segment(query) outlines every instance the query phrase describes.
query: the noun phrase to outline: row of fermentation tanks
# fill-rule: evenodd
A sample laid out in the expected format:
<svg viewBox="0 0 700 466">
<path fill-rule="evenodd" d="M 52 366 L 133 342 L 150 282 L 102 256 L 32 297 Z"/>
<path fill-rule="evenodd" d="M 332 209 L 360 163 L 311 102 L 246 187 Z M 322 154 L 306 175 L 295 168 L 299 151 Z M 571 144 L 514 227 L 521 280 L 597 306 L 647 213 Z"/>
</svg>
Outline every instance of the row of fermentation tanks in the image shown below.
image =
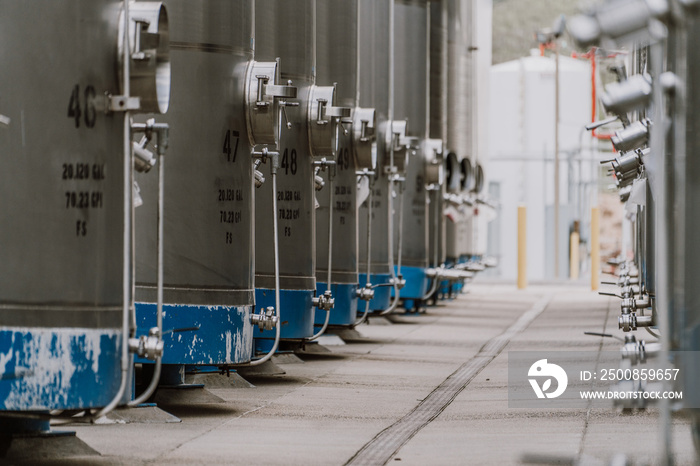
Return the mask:
<svg viewBox="0 0 700 466">
<path fill-rule="evenodd" d="M 148 399 L 158 384 L 179 385 L 190 372 L 224 372 L 267 362 L 273 354 L 307 345 L 329 329 L 355 327 L 371 315 L 422 311 L 430 300 L 451 299 L 476 272 L 491 264 L 484 254 L 487 223 L 496 209 L 484 194 L 484 158 L 477 150 L 475 3 L 471 0 L 217 0 L 152 2 L 105 0 L 43 1 L 0 0 L 0 317 L 0 433 L 48 431 L 50 421 L 81 411 L 86 419 L 97 419 L 118 406 L 137 405 Z"/>
</svg>

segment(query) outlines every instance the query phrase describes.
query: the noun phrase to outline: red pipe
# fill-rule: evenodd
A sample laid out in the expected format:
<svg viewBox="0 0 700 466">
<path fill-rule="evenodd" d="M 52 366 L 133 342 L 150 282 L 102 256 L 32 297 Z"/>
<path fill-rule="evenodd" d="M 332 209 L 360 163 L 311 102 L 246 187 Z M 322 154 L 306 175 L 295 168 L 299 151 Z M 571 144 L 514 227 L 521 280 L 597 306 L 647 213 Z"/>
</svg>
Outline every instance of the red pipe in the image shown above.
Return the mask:
<svg viewBox="0 0 700 466">
<path fill-rule="evenodd" d="M 589 59 L 591 63 L 591 88 L 592 92 L 591 115 L 591 122 L 595 122 L 597 114 L 596 109 L 597 100 L 596 93 L 596 48 L 594 47 L 584 54 L 571 53 L 573 58 L 580 58 Z M 609 140 L 613 136 L 610 134 L 597 134 L 596 129 L 592 129 L 591 136 L 598 139 Z"/>
</svg>

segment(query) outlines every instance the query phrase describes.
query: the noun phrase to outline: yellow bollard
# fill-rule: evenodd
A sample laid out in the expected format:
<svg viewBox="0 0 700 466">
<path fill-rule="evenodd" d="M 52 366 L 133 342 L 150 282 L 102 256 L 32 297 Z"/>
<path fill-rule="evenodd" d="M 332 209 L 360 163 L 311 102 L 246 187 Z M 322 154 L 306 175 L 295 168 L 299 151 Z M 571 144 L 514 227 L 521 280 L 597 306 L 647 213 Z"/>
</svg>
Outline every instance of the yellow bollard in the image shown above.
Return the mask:
<svg viewBox="0 0 700 466">
<path fill-rule="evenodd" d="M 525 289 L 527 286 L 527 252 L 526 229 L 527 224 L 526 219 L 526 206 L 520 205 L 522 206 L 518 206 L 518 222 L 517 226 L 518 234 L 518 264 L 517 287 L 519 289 Z"/>
<path fill-rule="evenodd" d="M 599 286 L 600 256 L 600 247 L 599 238 L 600 228 L 599 207 L 593 207 L 591 211 L 591 289 L 594 291 L 598 290 Z"/>
<path fill-rule="evenodd" d="M 580 236 L 577 231 L 573 231 L 570 236 L 570 279 L 574 280 L 578 280 L 579 276 L 579 250 Z"/>
</svg>

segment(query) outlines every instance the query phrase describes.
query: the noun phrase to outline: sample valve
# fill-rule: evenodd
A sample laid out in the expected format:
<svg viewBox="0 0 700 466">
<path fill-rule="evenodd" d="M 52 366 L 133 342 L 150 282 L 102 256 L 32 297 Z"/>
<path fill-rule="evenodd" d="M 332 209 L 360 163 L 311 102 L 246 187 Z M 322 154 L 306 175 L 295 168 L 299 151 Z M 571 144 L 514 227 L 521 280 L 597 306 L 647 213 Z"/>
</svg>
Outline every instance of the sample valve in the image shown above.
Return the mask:
<svg viewBox="0 0 700 466">
<path fill-rule="evenodd" d="M 261 332 L 265 330 L 272 330 L 276 327 L 279 317 L 275 313 L 274 307 L 268 307 L 265 309 L 261 309 L 259 314 L 252 313 L 250 317 L 250 321 L 252 325 L 257 325 Z"/>
<path fill-rule="evenodd" d="M 149 335 L 142 335 L 137 338 L 129 338 L 129 351 L 136 354 L 140 357 L 155 360 L 163 355 L 164 343 L 160 336 L 160 331 L 158 327 L 154 327 L 149 330 Z"/>
<path fill-rule="evenodd" d="M 369 283 L 368 282 L 365 286 L 356 290 L 356 294 L 357 298 L 365 301 L 369 301 L 373 299 L 375 294 L 371 284 Z"/>
<path fill-rule="evenodd" d="M 332 296 L 331 290 L 326 290 L 323 295 L 316 297 L 312 298 L 312 303 L 317 309 L 321 310 L 328 311 L 334 308 L 334 304 L 335 300 Z"/>
<path fill-rule="evenodd" d="M 649 359 L 657 357 L 659 355 L 661 348 L 661 344 L 657 342 L 651 343 L 647 343 L 643 340 L 637 341 L 633 334 L 625 337 L 625 343 L 621 349 L 622 358 L 630 361 L 632 365 L 644 363 Z"/>
</svg>

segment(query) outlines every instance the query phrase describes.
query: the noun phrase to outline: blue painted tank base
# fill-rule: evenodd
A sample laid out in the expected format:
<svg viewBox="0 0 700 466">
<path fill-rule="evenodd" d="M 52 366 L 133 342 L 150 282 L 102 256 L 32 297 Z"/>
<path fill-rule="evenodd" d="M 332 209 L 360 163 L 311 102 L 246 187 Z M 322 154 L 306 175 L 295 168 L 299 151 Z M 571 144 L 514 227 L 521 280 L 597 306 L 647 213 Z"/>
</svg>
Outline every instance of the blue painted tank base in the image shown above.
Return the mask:
<svg viewBox="0 0 700 466">
<path fill-rule="evenodd" d="M 249 321 L 253 306 L 214 306 L 172 305 L 168 304 L 163 306 L 164 351 L 162 364 L 220 365 L 244 363 L 251 360 L 253 346 L 253 328 Z M 156 326 L 156 303 L 136 303 L 137 335 L 147 334 L 150 328 Z M 136 362 L 151 364 L 154 361 L 136 358 Z"/>
<path fill-rule="evenodd" d="M 370 312 L 375 311 L 385 311 L 391 304 L 391 298 L 393 286 L 381 286 L 374 289 L 374 298 L 370 302 Z M 370 279 L 370 283 L 373 285 L 390 284 L 391 275 L 387 273 L 388 274 L 371 274 Z M 358 288 L 361 288 L 365 286 L 367 282 L 367 274 L 363 274 L 359 274 Z M 360 314 L 364 313 L 367 301 L 357 300 L 357 310 Z"/>
<path fill-rule="evenodd" d="M 426 269 L 421 267 L 402 266 L 401 272 L 406 282 L 405 286 L 401 289 L 399 294 L 400 298 L 406 300 L 423 299 L 429 290 L 430 282 L 426 274 Z M 394 296 L 393 287 L 391 288 L 392 296 Z"/>
<path fill-rule="evenodd" d="M 406 315 L 416 315 L 422 312 L 426 312 L 427 308 L 428 300 L 408 299 L 402 299 L 401 302 L 403 309 L 404 307 Z"/>
<path fill-rule="evenodd" d="M 26 328 L 0 327 L 0 338 L 0 411 L 42 411 L 58 409 L 86 409 L 106 406 L 118 392 L 121 381 L 120 361 L 122 337 L 121 329 L 51 328 Z"/>
<path fill-rule="evenodd" d="M 300 340 L 314 336 L 313 324 L 315 313 L 315 307 L 311 304 L 315 293 L 311 290 L 285 290 L 280 290 L 280 338 L 288 340 Z M 275 307 L 275 289 L 256 289 L 256 309 L 263 309 L 267 307 Z M 258 348 L 262 345 L 258 340 L 275 340 L 275 330 L 269 330 L 261 331 L 256 327 L 253 334 L 255 341 L 255 351 L 259 352 Z"/>
<path fill-rule="evenodd" d="M 354 324 L 356 320 L 358 305 L 357 293 L 358 288 L 358 284 L 332 284 L 330 289 L 335 300 L 334 308 L 330 310 L 329 325 L 334 326 L 349 326 Z M 323 326 L 326 318 L 326 311 L 316 310 L 315 317 L 314 326 L 319 328 Z M 325 292 L 327 287 L 326 283 L 317 282 L 317 296 L 321 295 Z"/>
</svg>

